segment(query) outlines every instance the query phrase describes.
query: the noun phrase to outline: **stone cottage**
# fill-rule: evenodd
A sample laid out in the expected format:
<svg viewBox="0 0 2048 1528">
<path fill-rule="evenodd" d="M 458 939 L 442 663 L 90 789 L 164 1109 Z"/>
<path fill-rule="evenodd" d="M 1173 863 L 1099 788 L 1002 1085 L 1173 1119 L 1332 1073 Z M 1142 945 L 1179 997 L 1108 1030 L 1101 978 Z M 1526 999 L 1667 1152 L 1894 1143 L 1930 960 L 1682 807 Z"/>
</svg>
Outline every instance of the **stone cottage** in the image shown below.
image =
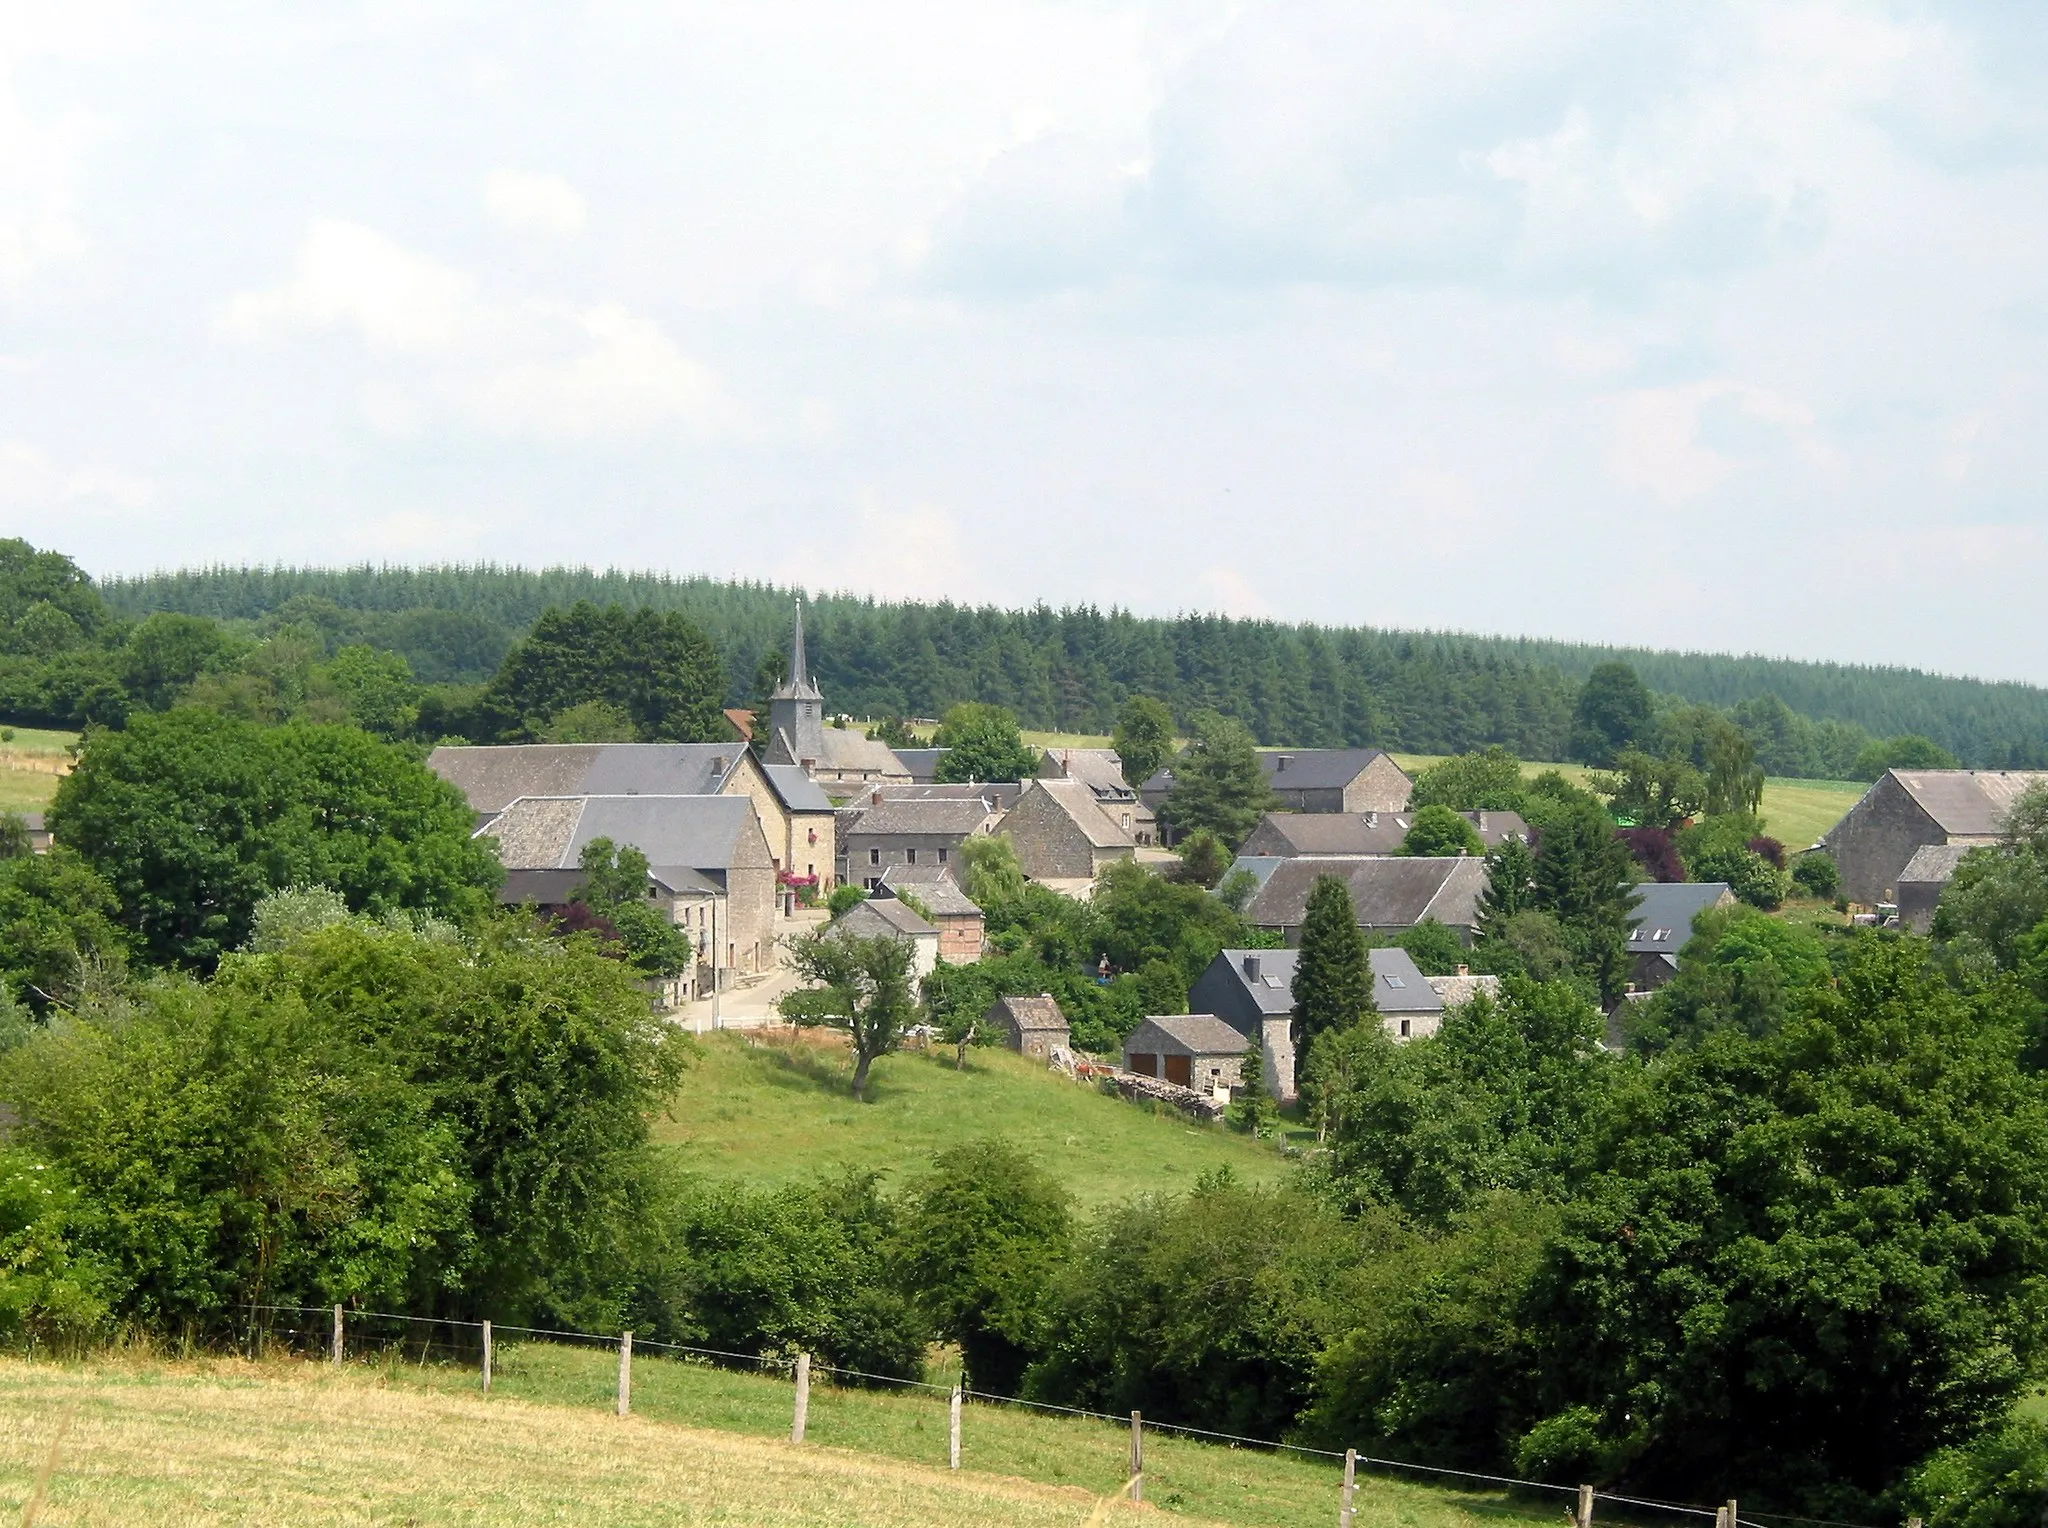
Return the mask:
<svg viewBox="0 0 2048 1528">
<path fill-rule="evenodd" d="M 1054 1052 L 1070 1050 L 1069 1025 L 1057 1002 L 1048 994 L 1034 996 L 1006 996 L 998 999 L 990 1008 L 983 1022 L 988 1027 L 1005 1035 L 1008 1048 L 1029 1056 L 1050 1059 Z"/>
</svg>

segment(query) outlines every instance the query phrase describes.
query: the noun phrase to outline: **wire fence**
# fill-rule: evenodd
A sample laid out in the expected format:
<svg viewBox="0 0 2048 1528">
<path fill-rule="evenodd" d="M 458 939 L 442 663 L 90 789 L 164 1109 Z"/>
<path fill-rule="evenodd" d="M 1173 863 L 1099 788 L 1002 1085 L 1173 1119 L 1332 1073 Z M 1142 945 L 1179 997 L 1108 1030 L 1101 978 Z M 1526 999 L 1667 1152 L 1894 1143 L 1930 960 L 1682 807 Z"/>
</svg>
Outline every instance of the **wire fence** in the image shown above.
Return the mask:
<svg viewBox="0 0 2048 1528">
<path fill-rule="evenodd" d="M 424 1365 L 436 1357 L 478 1365 L 483 1390 L 491 1389 L 494 1343 L 505 1337 L 572 1346 L 616 1349 L 619 1355 L 618 1414 L 631 1411 L 631 1358 L 641 1352 L 671 1355 L 689 1362 L 787 1377 L 794 1382 L 793 1441 L 804 1442 L 809 1379 L 812 1375 L 946 1397 L 950 1400 L 950 1465 L 957 1470 L 960 1462 L 963 1402 L 1091 1420 L 1130 1428 L 1131 1497 L 1142 1500 L 1144 1435 L 1152 1434 L 1327 1461 L 1343 1466 L 1340 1528 L 1353 1528 L 1355 1471 L 1437 1478 L 1469 1487 L 1570 1500 L 1575 1528 L 1613 1519 L 1601 1506 L 1712 1520 L 1718 1528 L 1774 1528 L 1785 1523 L 1814 1528 L 1874 1528 L 1866 1524 L 1761 1512 L 1738 1515 L 1736 1500 L 1717 1507 L 1665 1501 L 1584 1486 L 1572 1486 L 1236 1434 L 1129 1414 L 1125 1416 L 1074 1407 L 830 1365 L 807 1354 L 751 1353 L 641 1338 L 629 1331 L 612 1334 L 331 1307 L 247 1305 L 250 1356 L 263 1357 L 268 1343 L 281 1341 L 290 1351 L 340 1364 L 351 1354 L 393 1350 Z M 398 1336 L 364 1331 L 363 1323 L 395 1323 Z M 311 1325 L 260 1321 L 276 1316 L 321 1318 Z"/>
</svg>

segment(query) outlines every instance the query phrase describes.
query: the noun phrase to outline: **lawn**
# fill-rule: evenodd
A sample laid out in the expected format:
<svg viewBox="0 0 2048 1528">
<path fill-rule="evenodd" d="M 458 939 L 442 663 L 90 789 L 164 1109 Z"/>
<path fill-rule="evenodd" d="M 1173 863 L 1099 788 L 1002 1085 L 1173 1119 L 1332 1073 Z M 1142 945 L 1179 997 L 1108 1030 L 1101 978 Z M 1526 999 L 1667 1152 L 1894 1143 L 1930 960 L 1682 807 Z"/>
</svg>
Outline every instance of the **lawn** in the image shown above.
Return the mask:
<svg viewBox="0 0 2048 1528">
<path fill-rule="evenodd" d="M 341 1367 L 289 1361 L 0 1363 L 0 1511 L 19 1513 L 62 1417 L 71 1418 L 50 1491 L 45 1523 L 467 1523 L 882 1525 L 1080 1524 L 1125 1481 L 1128 1426 L 975 1403 L 963 1415 L 962 1471 L 946 1470 L 946 1406 L 939 1394 L 842 1390 L 814 1382 L 805 1445 L 789 1445 L 790 1382 L 635 1353 L 632 1418 L 612 1415 L 617 1360 L 609 1349 L 505 1344 L 498 1349 L 492 1395 L 483 1397 L 469 1365 L 370 1357 Z M 1336 1461 L 1206 1445 L 1153 1433 L 1146 1443 L 1146 1500 L 1185 1521 L 1322 1528 L 1336 1515 Z M 1554 1520 L 1556 1508 L 1487 1492 L 1461 1492 L 1366 1472 L 1357 1501 L 1360 1528 L 1537 1528 Z M 1098 1521 L 1136 1520 L 1134 1509 L 1114 1504 Z"/>
<path fill-rule="evenodd" d="M 39 811 L 45 808 L 54 794 L 60 775 L 70 767 L 69 749 L 77 742 L 77 733 L 20 727 L 0 728 L 0 740 L 0 810 Z"/>
<path fill-rule="evenodd" d="M 685 1077 L 669 1118 L 657 1121 L 656 1139 L 675 1144 L 689 1164 L 710 1177 L 780 1185 L 845 1168 L 878 1169 L 897 1179 L 920 1170 L 941 1146 L 985 1136 L 999 1136 L 1022 1146 L 1060 1176 L 1084 1208 L 1115 1202 L 1146 1191 L 1185 1191 L 1203 1174 L 1227 1166 L 1244 1181 L 1274 1181 L 1287 1171 L 1287 1162 L 1272 1145 L 1108 1097 L 1047 1071 L 1044 1065 L 993 1047 L 973 1050 L 966 1071 L 955 1071 L 951 1049 L 898 1053 L 875 1064 L 865 1103 L 855 1103 L 848 1090 L 849 1065 L 844 1049 L 759 1031 L 706 1035 L 703 1058 Z"/>
<path fill-rule="evenodd" d="M 1838 822 L 1868 787 L 1865 783 L 1772 778 L 1766 780 L 1760 809 L 1767 830 L 1792 850 L 1804 850 Z M 1524 762 L 1525 778 L 1553 768 L 1577 785 L 1585 786 L 1592 771 L 1583 765 Z M 1441 760 L 1441 756 L 1394 754 L 1396 760 L 1411 776 Z"/>
</svg>

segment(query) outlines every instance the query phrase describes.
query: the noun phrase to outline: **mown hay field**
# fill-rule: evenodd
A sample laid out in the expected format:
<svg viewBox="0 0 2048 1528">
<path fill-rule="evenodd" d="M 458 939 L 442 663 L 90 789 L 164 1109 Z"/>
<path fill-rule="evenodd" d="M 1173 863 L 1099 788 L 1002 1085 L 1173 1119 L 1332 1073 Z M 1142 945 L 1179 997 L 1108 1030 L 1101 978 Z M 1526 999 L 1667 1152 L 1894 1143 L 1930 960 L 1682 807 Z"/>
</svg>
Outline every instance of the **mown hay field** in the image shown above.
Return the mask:
<svg viewBox="0 0 2048 1528">
<path fill-rule="evenodd" d="M 59 781 L 71 766 L 70 750 L 77 740 L 76 733 L 21 727 L 0 729 L 13 735 L 0 738 L 0 810 L 27 812 L 43 810 L 54 795 Z"/>
<path fill-rule="evenodd" d="M 616 1360 L 609 1350 L 528 1344 L 501 1348 L 493 1394 L 482 1396 L 469 1366 L 392 1358 L 351 1362 L 339 1370 L 308 1362 L 104 1360 L 75 1366 L 0 1360 L 0 1511 L 18 1520 L 60 1425 L 68 1418 L 41 1525 L 299 1524 L 626 1525 L 655 1524 L 788 1525 L 1082 1525 L 1124 1484 L 1127 1426 L 974 1404 L 966 1410 L 962 1471 L 948 1471 L 943 1397 L 813 1386 L 806 1445 L 789 1445 L 790 1383 L 636 1354 L 633 1417 L 612 1415 Z M 1150 1436 L 1145 1507 L 1112 1501 L 1096 1522 L 1176 1521 L 1323 1528 L 1335 1517 L 1339 1473 L 1334 1462 Z M 1548 1505 L 1367 1475 L 1359 1492 L 1359 1528 L 1537 1528 L 1557 1515 Z"/>
<path fill-rule="evenodd" d="M 655 1138 L 676 1148 L 684 1165 L 707 1176 L 771 1186 L 809 1180 L 848 1169 L 882 1171 L 893 1184 L 924 1168 L 942 1147 L 988 1136 L 1002 1137 L 1030 1153 L 1063 1181 L 1084 1208 L 1120 1201 L 1144 1192 L 1185 1192 L 1204 1174 L 1227 1166 L 1241 1181 L 1256 1183 L 1281 1178 L 1289 1165 L 1274 1144 L 1113 1098 L 1048 1071 L 1044 1064 L 991 1046 L 972 1049 L 964 1072 L 955 1068 L 952 1048 L 897 1053 L 875 1063 L 865 1103 L 851 1098 L 849 1057 L 835 1036 L 788 1038 L 786 1031 L 707 1034 L 701 1059 L 685 1076 L 668 1117 L 656 1120 Z"/>
</svg>

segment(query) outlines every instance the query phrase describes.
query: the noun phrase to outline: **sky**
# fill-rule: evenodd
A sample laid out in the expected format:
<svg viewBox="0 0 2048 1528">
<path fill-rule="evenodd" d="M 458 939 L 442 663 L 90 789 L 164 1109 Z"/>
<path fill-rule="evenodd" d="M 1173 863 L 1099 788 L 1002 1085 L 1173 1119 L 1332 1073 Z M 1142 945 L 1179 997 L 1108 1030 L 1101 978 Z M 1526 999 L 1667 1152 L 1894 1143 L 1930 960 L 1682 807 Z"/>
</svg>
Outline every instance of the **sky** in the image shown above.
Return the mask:
<svg viewBox="0 0 2048 1528">
<path fill-rule="evenodd" d="M 2039 601 L 2048 561 L 2048 8 L 2021 4 L 1171 3 L 445 3 L 441 0 L 0 4 L 0 532 L 64 550 L 97 575 L 201 564 L 480 561 L 654 568 L 976 604 L 1076 603 L 1838 658 L 2048 683 Z"/>
</svg>

